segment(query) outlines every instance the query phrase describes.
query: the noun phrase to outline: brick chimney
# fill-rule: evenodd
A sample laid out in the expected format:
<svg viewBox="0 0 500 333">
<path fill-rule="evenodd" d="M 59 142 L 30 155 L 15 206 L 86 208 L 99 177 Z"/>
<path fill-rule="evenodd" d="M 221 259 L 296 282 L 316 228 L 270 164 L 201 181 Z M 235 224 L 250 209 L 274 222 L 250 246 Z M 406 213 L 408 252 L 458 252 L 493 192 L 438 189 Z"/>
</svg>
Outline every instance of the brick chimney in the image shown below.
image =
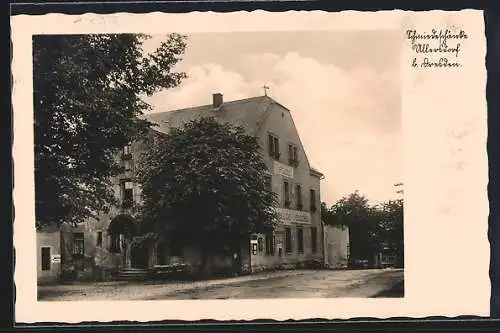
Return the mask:
<svg viewBox="0 0 500 333">
<path fill-rule="evenodd" d="M 214 94 L 213 95 L 213 107 L 215 107 L 216 108 L 221 106 L 223 102 L 223 95 L 220 93 L 216 93 Z"/>
</svg>

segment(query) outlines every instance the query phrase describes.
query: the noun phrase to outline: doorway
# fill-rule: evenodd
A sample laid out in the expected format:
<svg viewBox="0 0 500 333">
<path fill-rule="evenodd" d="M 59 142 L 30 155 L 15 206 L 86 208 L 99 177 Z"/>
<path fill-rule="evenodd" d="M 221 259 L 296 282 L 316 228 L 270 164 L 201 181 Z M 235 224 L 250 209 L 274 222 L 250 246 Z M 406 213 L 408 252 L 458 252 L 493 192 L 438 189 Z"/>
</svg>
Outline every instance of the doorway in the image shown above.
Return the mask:
<svg viewBox="0 0 500 333">
<path fill-rule="evenodd" d="M 134 268 L 149 268 L 149 253 L 148 249 L 145 245 L 144 247 L 133 247 L 131 250 L 131 267 Z"/>
<path fill-rule="evenodd" d="M 159 265 L 167 265 L 168 263 L 168 244 L 165 242 L 163 241 L 159 243 L 156 248 L 156 264 Z"/>
</svg>

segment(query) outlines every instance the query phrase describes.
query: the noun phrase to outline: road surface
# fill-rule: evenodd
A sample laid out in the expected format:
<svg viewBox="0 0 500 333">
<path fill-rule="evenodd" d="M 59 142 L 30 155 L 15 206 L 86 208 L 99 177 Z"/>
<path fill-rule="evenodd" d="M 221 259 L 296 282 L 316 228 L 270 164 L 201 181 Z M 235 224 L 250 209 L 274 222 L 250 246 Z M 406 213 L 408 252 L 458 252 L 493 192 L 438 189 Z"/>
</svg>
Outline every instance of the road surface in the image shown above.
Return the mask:
<svg viewBox="0 0 500 333">
<path fill-rule="evenodd" d="M 298 270 L 267 272 L 241 277 L 193 282 L 152 281 L 148 282 L 128 282 L 120 281 L 92 283 L 80 283 L 46 286 L 38 286 L 38 300 L 43 301 L 98 300 L 161 300 L 184 299 L 240 299 L 263 298 L 298 298 L 363 297 L 403 297 L 403 270 L 389 269 L 382 270 Z"/>
</svg>

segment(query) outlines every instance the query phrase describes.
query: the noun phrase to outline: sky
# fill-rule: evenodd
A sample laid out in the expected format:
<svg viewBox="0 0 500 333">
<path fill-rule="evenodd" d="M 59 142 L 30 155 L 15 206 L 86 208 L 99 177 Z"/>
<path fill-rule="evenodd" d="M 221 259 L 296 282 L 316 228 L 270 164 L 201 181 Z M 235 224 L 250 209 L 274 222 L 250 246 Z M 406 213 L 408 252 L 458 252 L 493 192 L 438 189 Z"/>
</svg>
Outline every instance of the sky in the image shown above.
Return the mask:
<svg viewBox="0 0 500 333">
<path fill-rule="evenodd" d="M 403 181 L 402 149 L 401 96 L 399 79 L 400 57 L 400 36 L 398 31 L 322 31 L 207 33 L 191 34 L 187 36 L 187 49 L 176 70 L 185 71 L 189 76 L 179 87 L 163 91 L 145 99 L 153 108 L 153 113 L 212 103 L 212 93 L 221 92 L 226 101 L 263 95 L 263 85 L 269 86 L 268 95 L 290 110 L 311 166 L 321 171 L 326 176 L 322 182 L 321 198 L 329 207 L 341 198 L 357 190 L 368 198 L 371 203 L 377 203 L 397 197 L 395 184 Z M 155 35 L 144 43 L 143 47 L 146 52 L 154 50 L 167 36 Z"/>
</svg>

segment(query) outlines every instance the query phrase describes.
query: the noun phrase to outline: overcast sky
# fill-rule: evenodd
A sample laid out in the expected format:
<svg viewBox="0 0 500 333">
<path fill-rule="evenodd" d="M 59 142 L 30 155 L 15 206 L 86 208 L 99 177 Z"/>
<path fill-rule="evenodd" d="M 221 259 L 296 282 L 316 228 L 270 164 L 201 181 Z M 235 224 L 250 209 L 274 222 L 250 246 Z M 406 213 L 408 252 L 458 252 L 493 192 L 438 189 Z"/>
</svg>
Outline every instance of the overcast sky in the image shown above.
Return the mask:
<svg viewBox="0 0 500 333">
<path fill-rule="evenodd" d="M 177 88 L 160 92 L 147 100 L 157 112 L 211 103 L 212 93 L 219 92 L 223 94 L 226 101 L 262 95 L 264 84 L 270 87 L 268 95 L 290 109 L 311 165 L 324 173 L 326 178 L 322 182 L 321 200 L 330 205 L 342 197 L 357 190 L 374 203 L 396 197 L 394 183 L 403 182 L 401 111 L 401 96 L 399 79 L 400 47 L 400 33 L 396 31 L 369 31 L 208 33 L 188 35 L 186 54 L 178 69 L 187 72 L 190 77 Z M 155 49 L 166 36 L 154 36 L 143 45 L 146 51 Z"/>
</svg>

